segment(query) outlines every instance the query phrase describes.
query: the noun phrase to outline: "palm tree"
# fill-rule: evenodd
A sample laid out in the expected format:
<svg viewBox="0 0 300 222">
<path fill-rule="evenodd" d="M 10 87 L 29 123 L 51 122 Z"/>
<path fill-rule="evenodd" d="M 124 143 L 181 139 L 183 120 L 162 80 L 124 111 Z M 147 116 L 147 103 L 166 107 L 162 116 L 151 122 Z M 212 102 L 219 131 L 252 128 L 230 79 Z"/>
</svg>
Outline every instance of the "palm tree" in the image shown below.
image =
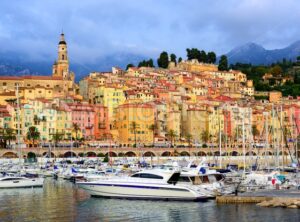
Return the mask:
<svg viewBox="0 0 300 222">
<path fill-rule="evenodd" d="M 173 147 L 173 143 L 176 136 L 177 136 L 175 131 L 172 129 L 168 131 L 168 136 L 171 143 L 171 147 Z"/>
<path fill-rule="evenodd" d="M 74 139 L 77 140 L 78 138 L 78 133 L 80 130 L 80 128 L 78 124 L 77 123 L 73 123 L 73 131 L 75 131 L 76 138 Z"/>
<path fill-rule="evenodd" d="M 11 140 L 15 140 L 16 138 L 16 134 L 14 129 L 10 128 L 6 128 L 5 130 L 4 128 L 4 132 L 3 136 L 5 141 L 8 141 L 9 148 L 10 147 L 11 141 Z"/>
<path fill-rule="evenodd" d="M 153 135 L 152 142 L 154 148 L 155 138 L 155 132 L 157 128 L 157 124 L 152 124 L 149 126 L 149 130 L 152 131 Z"/>
<path fill-rule="evenodd" d="M 40 137 L 40 133 L 36 127 L 34 126 L 30 126 L 32 127 L 29 127 L 27 134 L 27 139 L 32 141 L 33 146 L 35 145 L 35 141 L 39 139 Z"/>
<path fill-rule="evenodd" d="M 64 134 L 63 133 L 59 133 L 57 132 L 53 134 L 51 134 L 52 136 L 52 140 L 54 141 L 56 148 L 57 146 L 60 140 L 61 141 L 63 138 Z"/>
<path fill-rule="evenodd" d="M 130 126 L 130 130 L 133 131 L 134 135 L 134 138 L 135 142 L 134 146 L 135 148 L 137 144 L 136 131 L 138 127 L 137 123 L 134 121 L 132 122 L 131 122 Z"/>
</svg>

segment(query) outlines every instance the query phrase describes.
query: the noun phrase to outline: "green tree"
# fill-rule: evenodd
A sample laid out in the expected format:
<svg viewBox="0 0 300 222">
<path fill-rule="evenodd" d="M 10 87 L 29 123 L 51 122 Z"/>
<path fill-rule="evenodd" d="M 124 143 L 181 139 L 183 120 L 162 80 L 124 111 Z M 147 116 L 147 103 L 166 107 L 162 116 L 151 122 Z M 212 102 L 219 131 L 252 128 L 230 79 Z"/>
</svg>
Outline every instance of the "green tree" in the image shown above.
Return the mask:
<svg viewBox="0 0 300 222">
<path fill-rule="evenodd" d="M 199 62 L 207 63 L 207 55 L 205 51 L 203 50 L 201 50 L 198 58 L 197 58 Z"/>
<path fill-rule="evenodd" d="M 30 126 L 32 127 L 29 127 L 27 134 L 27 139 L 32 141 L 33 146 L 35 145 L 35 141 L 39 140 L 40 138 L 40 133 L 36 127 L 34 126 Z"/>
<path fill-rule="evenodd" d="M 169 64 L 169 60 L 168 53 L 164 51 L 160 54 L 160 56 L 157 60 L 158 67 L 163 68 L 167 68 Z"/>
<path fill-rule="evenodd" d="M 199 59 L 200 55 L 200 51 L 196 48 L 192 48 L 190 49 L 188 48 L 186 49 L 187 53 L 187 59 L 190 60 L 195 59 Z"/>
<path fill-rule="evenodd" d="M 182 58 L 180 56 L 178 59 L 178 63 L 182 62 Z"/>
<path fill-rule="evenodd" d="M 137 123 L 134 121 L 132 122 L 131 122 L 130 126 L 130 130 L 133 131 L 134 135 L 134 140 L 135 142 L 134 147 L 138 146 L 137 145 L 137 140 L 136 135 L 137 131 L 136 133 L 138 127 Z"/>
<path fill-rule="evenodd" d="M 127 70 L 132 67 L 134 67 L 134 65 L 130 63 L 130 65 L 129 63 L 126 67 L 126 71 Z"/>
<path fill-rule="evenodd" d="M 175 146 L 174 145 L 174 141 L 177 136 L 175 131 L 172 129 L 168 131 L 168 137 L 171 143 L 171 147 Z"/>
<path fill-rule="evenodd" d="M 212 63 L 213 65 L 216 61 L 216 54 L 213 52 L 208 52 L 207 55 L 207 63 Z"/>
<path fill-rule="evenodd" d="M 78 138 L 78 133 L 80 130 L 80 128 L 78 124 L 77 123 L 73 123 L 73 127 L 72 131 L 76 132 L 75 133 L 76 138 L 74 139 L 77 140 Z"/>
<path fill-rule="evenodd" d="M 52 140 L 54 141 L 56 148 L 58 144 L 62 139 L 63 139 L 64 135 L 65 134 L 61 133 L 55 132 L 57 133 L 51 134 L 52 138 Z"/>
<path fill-rule="evenodd" d="M 272 76 L 276 76 L 274 77 L 281 75 L 282 75 L 283 71 L 281 67 L 279 65 L 275 65 L 275 66 L 271 68 L 270 72 L 272 72 L 270 73 L 274 75 Z"/>
<path fill-rule="evenodd" d="M 16 133 L 14 129 L 10 128 L 7 128 L 3 129 L 3 138 L 5 142 L 5 145 L 7 140 L 8 142 L 8 144 L 10 148 L 11 142 L 12 140 L 16 140 Z"/>
<path fill-rule="evenodd" d="M 223 71 L 228 71 L 228 62 L 227 57 L 226 55 L 222 55 L 219 62 L 218 70 Z"/>
<path fill-rule="evenodd" d="M 176 65 L 177 63 L 176 58 L 177 58 L 175 54 L 172 53 L 170 56 L 170 61 L 175 63 Z"/>
<path fill-rule="evenodd" d="M 208 130 L 206 130 L 201 133 L 201 138 L 203 142 L 208 143 L 209 139 L 209 134 Z"/>
</svg>

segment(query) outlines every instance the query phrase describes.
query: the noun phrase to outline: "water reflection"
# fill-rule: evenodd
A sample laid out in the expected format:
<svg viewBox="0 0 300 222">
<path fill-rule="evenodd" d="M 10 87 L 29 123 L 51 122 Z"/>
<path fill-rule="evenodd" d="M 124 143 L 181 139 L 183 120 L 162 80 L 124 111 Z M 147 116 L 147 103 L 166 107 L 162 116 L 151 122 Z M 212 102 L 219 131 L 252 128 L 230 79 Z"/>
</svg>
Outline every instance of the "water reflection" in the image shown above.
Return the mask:
<svg viewBox="0 0 300 222">
<path fill-rule="evenodd" d="M 32 222 L 39 221 L 117 221 L 198 221 L 262 221 L 266 222 L 271 221 L 300 221 L 299 210 L 285 209 L 260 208 L 253 205 L 216 205 L 214 201 L 210 201 L 205 203 L 189 202 L 143 201 L 94 198 L 90 198 L 86 192 L 78 188 L 71 183 L 58 180 L 47 179 L 44 188 L 26 189 L 12 189 L 0 190 L 0 221 L 28 221 Z"/>
</svg>

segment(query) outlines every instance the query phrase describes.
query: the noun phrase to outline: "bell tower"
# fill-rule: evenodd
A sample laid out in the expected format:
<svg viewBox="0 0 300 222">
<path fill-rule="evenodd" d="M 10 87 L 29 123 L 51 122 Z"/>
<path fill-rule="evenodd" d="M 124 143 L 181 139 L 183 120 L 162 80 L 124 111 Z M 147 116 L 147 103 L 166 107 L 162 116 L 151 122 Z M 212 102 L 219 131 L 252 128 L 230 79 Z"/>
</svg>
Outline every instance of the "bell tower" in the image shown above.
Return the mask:
<svg viewBox="0 0 300 222">
<path fill-rule="evenodd" d="M 67 49 L 67 44 L 65 40 L 64 33 L 61 33 L 60 38 L 60 40 L 58 46 L 58 57 L 56 61 L 54 62 L 53 67 L 53 74 L 52 72 L 53 77 L 61 77 L 65 80 L 69 79 L 69 63 Z"/>
</svg>

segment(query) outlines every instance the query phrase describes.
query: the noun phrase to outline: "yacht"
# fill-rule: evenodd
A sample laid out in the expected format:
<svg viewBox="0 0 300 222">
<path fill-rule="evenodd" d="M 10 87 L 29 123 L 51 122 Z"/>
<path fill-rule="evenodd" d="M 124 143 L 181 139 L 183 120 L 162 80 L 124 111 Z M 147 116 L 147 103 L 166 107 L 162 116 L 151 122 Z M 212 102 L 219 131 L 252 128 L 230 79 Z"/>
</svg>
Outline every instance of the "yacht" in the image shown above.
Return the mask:
<svg viewBox="0 0 300 222">
<path fill-rule="evenodd" d="M 188 185 L 178 185 L 177 183 L 180 176 L 180 172 L 178 171 L 169 172 L 158 170 L 144 170 L 129 176 L 117 177 L 119 176 L 104 178 L 100 179 L 96 181 L 86 182 L 79 182 L 77 183 L 80 188 L 84 189 L 89 192 L 91 196 L 95 196 L 115 198 L 138 199 L 167 200 L 179 200 L 204 201 L 208 199 L 208 196 L 200 192 L 192 186 Z"/>
<path fill-rule="evenodd" d="M 19 176 L 3 176 L 5 177 L 0 177 L 0 188 L 26 188 L 39 187 L 43 187 L 44 179 L 45 178 L 30 178 Z"/>
</svg>

